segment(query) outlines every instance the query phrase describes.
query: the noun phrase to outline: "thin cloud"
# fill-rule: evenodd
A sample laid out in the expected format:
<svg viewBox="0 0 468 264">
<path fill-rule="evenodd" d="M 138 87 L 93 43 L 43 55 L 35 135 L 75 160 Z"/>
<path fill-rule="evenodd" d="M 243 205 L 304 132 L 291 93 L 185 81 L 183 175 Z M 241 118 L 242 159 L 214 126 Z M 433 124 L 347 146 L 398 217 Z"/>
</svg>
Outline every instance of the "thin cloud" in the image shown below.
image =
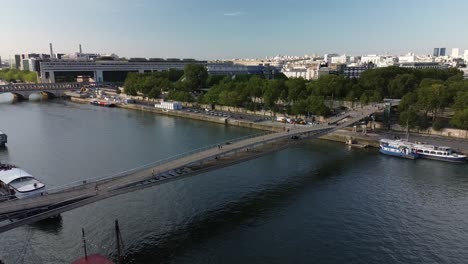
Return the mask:
<svg viewBox="0 0 468 264">
<path fill-rule="evenodd" d="M 237 11 L 239 12 L 232 12 L 222 14 L 225 16 L 239 16 L 245 14 L 242 12 Z"/>
</svg>

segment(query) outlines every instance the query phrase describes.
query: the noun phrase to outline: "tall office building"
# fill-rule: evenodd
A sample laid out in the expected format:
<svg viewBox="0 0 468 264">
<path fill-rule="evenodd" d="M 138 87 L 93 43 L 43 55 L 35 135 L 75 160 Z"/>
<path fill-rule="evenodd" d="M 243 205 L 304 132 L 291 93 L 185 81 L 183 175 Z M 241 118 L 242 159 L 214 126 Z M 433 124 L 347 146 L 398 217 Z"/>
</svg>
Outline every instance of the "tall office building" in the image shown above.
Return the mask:
<svg viewBox="0 0 468 264">
<path fill-rule="evenodd" d="M 440 48 L 440 51 L 439 56 L 446 56 L 446 48 Z"/>
<path fill-rule="evenodd" d="M 454 58 L 459 58 L 459 48 L 452 48 L 452 50 L 451 57 Z"/>
<path fill-rule="evenodd" d="M 434 57 L 438 57 L 439 55 L 439 48 L 434 48 L 433 55 Z"/>
<path fill-rule="evenodd" d="M 464 57 L 465 63 L 468 63 L 468 50 L 464 50 Z"/>
<path fill-rule="evenodd" d="M 19 54 L 15 54 L 17 55 L 14 55 L 15 61 L 15 67 L 18 71 L 20 69 L 21 63 L 21 56 Z"/>
</svg>

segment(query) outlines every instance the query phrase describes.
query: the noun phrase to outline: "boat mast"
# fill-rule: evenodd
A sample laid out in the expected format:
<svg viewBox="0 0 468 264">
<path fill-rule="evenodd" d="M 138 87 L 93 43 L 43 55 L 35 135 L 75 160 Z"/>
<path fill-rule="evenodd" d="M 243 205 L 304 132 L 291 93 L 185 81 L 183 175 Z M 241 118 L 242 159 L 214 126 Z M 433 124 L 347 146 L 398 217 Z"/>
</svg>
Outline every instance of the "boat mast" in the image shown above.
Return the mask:
<svg viewBox="0 0 468 264">
<path fill-rule="evenodd" d="M 82 228 L 82 235 L 83 245 L 85 258 L 87 261 L 87 249 L 85 235 L 84 228 Z"/>
<path fill-rule="evenodd" d="M 409 135 L 409 114 L 407 114 L 406 127 L 406 140 L 408 143 Z"/>
<path fill-rule="evenodd" d="M 118 257 L 118 262 L 119 264 L 123 264 L 122 247 L 122 241 L 119 227 L 118 220 L 115 220 L 115 224 L 116 240 L 117 249 Z"/>
</svg>

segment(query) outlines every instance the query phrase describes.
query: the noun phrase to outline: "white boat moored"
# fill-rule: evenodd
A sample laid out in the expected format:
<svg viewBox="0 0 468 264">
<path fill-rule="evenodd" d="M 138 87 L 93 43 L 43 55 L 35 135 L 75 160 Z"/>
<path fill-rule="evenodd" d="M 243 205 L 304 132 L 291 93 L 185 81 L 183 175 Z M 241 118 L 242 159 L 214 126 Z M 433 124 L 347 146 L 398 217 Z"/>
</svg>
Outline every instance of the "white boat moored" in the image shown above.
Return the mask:
<svg viewBox="0 0 468 264">
<path fill-rule="evenodd" d="M 44 195 L 46 194 L 46 189 L 45 184 L 41 182 L 25 171 L 12 165 L 0 163 L 0 190 L 4 195 L 13 196 L 19 199 L 32 197 Z"/>
</svg>

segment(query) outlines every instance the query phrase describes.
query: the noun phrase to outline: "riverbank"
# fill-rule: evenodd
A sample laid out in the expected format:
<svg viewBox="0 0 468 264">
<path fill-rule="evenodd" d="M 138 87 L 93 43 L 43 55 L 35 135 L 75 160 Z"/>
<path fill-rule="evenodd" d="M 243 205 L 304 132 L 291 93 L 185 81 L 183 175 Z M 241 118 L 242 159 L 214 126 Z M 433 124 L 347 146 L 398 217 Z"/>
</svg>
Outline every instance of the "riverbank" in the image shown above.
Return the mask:
<svg viewBox="0 0 468 264">
<path fill-rule="evenodd" d="M 176 117 L 188 118 L 196 120 L 222 124 L 275 132 L 283 131 L 287 128 L 294 129 L 293 125 L 269 121 L 259 122 L 222 117 L 212 116 L 194 112 L 174 111 L 168 111 L 150 106 L 134 104 L 116 104 L 116 107 L 132 110 L 151 112 L 164 115 Z M 397 132 L 377 131 L 365 134 L 353 132 L 350 130 L 339 130 L 321 137 L 320 139 L 344 143 L 348 143 L 350 140 L 357 145 L 364 145 L 377 148 L 379 147 L 379 140 L 383 138 L 387 138 L 404 137 L 401 132 Z M 417 134 L 410 134 L 410 141 L 416 141 L 425 142 L 429 144 L 448 146 L 461 153 L 468 154 L 468 140 L 456 139 L 438 136 L 434 136 Z M 74 97 L 69 97 L 72 102 L 88 104 L 91 102 L 91 99 Z"/>
<path fill-rule="evenodd" d="M 116 107 L 133 110 L 143 111 L 157 113 L 159 114 L 177 117 L 188 118 L 203 121 L 221 124 L 238 126 L 243 127 L 257 129 L 267 131 L 284 131 L 284 126 L 279 126 L 271 125 L 263 123 L 258 123 L 246 120 L 241 120 L 223 117 L 205 115 L 198 113 L 191 112 L 173 111 L 169 111 L 149 106 L 134 104 L 116 104 L 115 103 Z M 92 100 L 86 98 L 69 97 L 72 102 L 89 104 Z"/>
</svg>

